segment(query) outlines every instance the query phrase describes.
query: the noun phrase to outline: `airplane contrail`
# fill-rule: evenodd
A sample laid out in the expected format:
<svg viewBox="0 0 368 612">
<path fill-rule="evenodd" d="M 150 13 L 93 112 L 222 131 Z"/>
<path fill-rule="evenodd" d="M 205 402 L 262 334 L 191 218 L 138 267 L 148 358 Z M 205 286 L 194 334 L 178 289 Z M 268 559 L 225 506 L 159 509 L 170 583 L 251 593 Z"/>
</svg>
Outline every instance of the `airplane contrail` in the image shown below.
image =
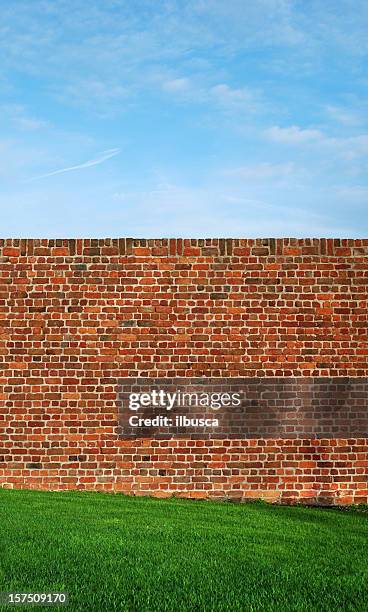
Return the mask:
<svg viewBox="0 0 368 612">
<path fill-rule="evenodd" d="M 28 179 L 28 181 L 32 181 L 52 176 L 59 174 L 77 170 L 97 165 L 107 160 L 120 153 L 120 148 L 115 148 L 104 151 L 97 157 L 77 165 L 55 170 L 51 172 Z"/>
</svg>

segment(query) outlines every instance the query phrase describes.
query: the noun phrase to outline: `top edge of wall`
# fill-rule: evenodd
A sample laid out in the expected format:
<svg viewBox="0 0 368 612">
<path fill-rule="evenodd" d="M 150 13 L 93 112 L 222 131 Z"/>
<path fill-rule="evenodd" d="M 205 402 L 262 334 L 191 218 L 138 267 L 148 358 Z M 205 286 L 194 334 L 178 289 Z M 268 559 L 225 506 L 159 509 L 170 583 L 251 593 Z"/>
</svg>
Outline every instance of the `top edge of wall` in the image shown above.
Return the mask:
<svg viewBox="0 0 368 612">
<path fill-rule="evenodd" d="M 368 256 L 368 239 L 334 238 L 258 238 L 254 239 L 242 238 L 156 238 L 152 239 L 134 238 L 60 238 L 54 239 L 32 238 L 7 238 L 0 240 L 0 257 L 43 256 L 116 256 L 153 257 L 188 256 L 192 257 L 203 256 L 244 256 L 251 255 L 259 257 L 264 256 L 283 256 L 314 255 L 348 257 Z"/>
</svg>

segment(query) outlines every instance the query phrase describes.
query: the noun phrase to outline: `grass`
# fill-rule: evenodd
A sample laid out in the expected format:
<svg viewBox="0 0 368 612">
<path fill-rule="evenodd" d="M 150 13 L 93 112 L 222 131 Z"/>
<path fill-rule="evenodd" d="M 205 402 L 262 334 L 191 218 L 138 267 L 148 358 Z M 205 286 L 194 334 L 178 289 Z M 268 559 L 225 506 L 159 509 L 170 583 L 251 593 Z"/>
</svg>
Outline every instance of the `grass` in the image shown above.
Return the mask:
<svg viewBox="0 0 368 612">
<path fill-rule="evenodd" d="M 90 492 L 52 492 L 0 490 L 0 591 L 33 592 L 68 591 L 70 599 L 69 611 L 180 611 L 281 611 L 368 610 L 368 514 L 353 509 L 347 510 L 295 507 L 280 507 L 259 503 L 238 505 L 226 503 L 174 499 L 158 500 Z"/>
</svg>

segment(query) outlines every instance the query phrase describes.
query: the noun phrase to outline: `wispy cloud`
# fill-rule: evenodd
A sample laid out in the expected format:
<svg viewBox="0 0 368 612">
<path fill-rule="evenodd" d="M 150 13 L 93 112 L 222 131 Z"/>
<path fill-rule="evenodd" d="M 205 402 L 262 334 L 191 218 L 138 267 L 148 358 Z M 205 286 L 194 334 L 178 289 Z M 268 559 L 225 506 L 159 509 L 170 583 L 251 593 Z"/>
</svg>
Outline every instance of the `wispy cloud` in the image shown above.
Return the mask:
<svg viewBox="0 0 368 612">
<path fill-rule="evenodd" d="M 177 78 L 165 81 L 162 86 L 164 90 L 175 93 L 179 92 L 179 93 L 183 92 L 186 93 L 191 87 L 191 83 L 189 78 L 184 77 L 182 78 Z"/>
<path fill-rule="evenodd" d="M 164 78 L 162 82 L 162 90 L 167 94 L 171 96 L 173 100 L 191 104 L 191 103 L 200 104 L 207 109 L 207 113 L 214 113 L 228 114 L 232 116 L 237 114 L 240 118 L 246 114 L 262 111 L 265 107 L 265 102 L 260 88 L 240 87 L 235 87 L 224 82 L 219 83 L 207 76 L 202 78 L 199 76 L 194 78 L 186 77 L 180 77 L 168 79 Z"/>
<path fill-rule="evenodd" d="M 264 235 L 283 236 L 335 236 L 357 235 L 357 229 L 345 223 L 340 226 L 332 220 L 330 214 L 319 207 L 313 211 L 310 206 L 310 193 L 295 192 L 289 193 L 285 189 L 275 199 L 273 185 L 267 190 L 251 187 L 245 183 L 240 190 L 231 183 L 227 184 L 212 178 L 210 183 L 195 187 L 172 184 L 159 185 L 151 190 L 132 192 L 114 192 L 113 199 L 117 202 L 121 202 L 123 206 L 116 208 L 125 223 L 130 223 L 133 227 L 131 234 L 151 237 L 161 235 L 164 226 L 166 235 L 193 237 L 207 235 L 238 236 L 260 236 Z M 193 215 L 197 221 L 193 225 Z M 295 200 L 300 200 L 299 204 L 295 204 Z"/>
<path fill-rule="evenodd" d="M 226 107 L 254 108 L 254 93 L 245 87 L 241 88 L 231 88 L 227 83 L 222 83 L 211 88 L 210 92 L 218 103 Z"/>
<path fill-rule="evenodd" d="M 348 126 L 353 126 L 358 125 L 362 123 L 362 118 L 355 112 L 350 109 L 342 107 L 331 105 L 326 105 L 326 111 L 329 117 L 338 123 Z"/>
<path fill-rule="evenodd" d="M 59 169 L 28 179 L 28 181 L 33 181 L 64 173 L 94 166 L 98 165 L 111 158 L 119 154 L 121 149 L 115 148 L 104 151 L 97 157 L 77 165 Z"/>
<path fill-rule="evenodd" d="M 0 113 L 3 118 L 9 121 L 16 127 L 23 131 L 31 131 L 38 130 L 43 128 L 50 127 L 50 123 L 39 118 L 35 117 L 29 115 L 26 108 L 20 104 L 5 104 L 0 106 Z"/>
<path fill-rule="evenodd" d="M 288 177 L 293 173 L 295 168 L 292 162 L 283 163 L 279 164 L 277 163 L 261 162 L 263 163 L 245 165 L 225 171 L 226 175 L 240 178 L 246 180 L 263 180 L 276 179 Z"/>
<path fill-rule="evenodd" d="M 314 129 L 304 129 L 294 125 L 292 126 L 283 128 L 278 126 L 274 126 L 266 130 L 266 135 L 272 140 L 279 143 L 292 144 L 299 144 L 319 140 L 324 137 L 321 131 Z"/>
<path fill-rule="evenodd" d="M 287 71 L 292 68 L 296 74 L 303 65 L 319 70 L 327 53 L 339 51 L 346 57 L 352 53 L 360 55 L 367 51 L 366 20 L 368 10 L 366 0 L 355 0 L 354 6 L 347 0 L 342 0 L 339 12 L 321 0 L 303 4 L 290 0 L 256 0 L 246 3 L 242 0 L 234 0 L 226 5 L 220 0 L 186 0 L 172 2 L 152 3 L 143 0 L 137 3 L 136 11 L 130 11 L 129 3 L 113 0 L 103 3 L 93 0 L 88 3 L 88 17 L 83 0 L 74 0 L 72 14 L 68 2 L 48 3 L 43 0 L 18 0 L 17 5 L 8 2 L 2 11 L 2 36 L 0 42 L 2 57 L 2 71 L 12 73 L 14 68 L 30 75 L 47 76 L 53 81 L 51 92 L 58 97 L 63 96 L 68 103 L 89 104 L 93 98 L 95 105 L 114 104 L 147 85 L 152 67 L 174 65 L 182 72 L 190 54 L 194 59 L 203 60 L 210 50 L 211 60 L 202 71 L 206 74 L 211 71 L 212 80 L 231 59 L 241 52 L 243 69 L 247 75 L 250 67 L 251 50 L 271 52 L 266 60 L 271 68 L 273 61 Z M 289 47 L 296 49 L 291 62 L 289 53 L 285 54 Z M 186 84 L 172 82 L 173 90 Z"/>
<path fill-rule="evenodd" d="M 316 129 L 302 128 L 293 124 L 293 126 L 283 128 L 278 126 L 274 126 L 264 131 L 266 138 L 278 144 L 295 146 L 296 147 L 304 147 L 307 145 L 319 146 L 319 152 L 323 146 L 328 153 L 334 157 L 339 157 L 346 161 L 355 160 L 361 157 L 366 157 L 368 153 L 368 133 L 365 132 L 351 136 L 335 136 Z"/>
</svg>

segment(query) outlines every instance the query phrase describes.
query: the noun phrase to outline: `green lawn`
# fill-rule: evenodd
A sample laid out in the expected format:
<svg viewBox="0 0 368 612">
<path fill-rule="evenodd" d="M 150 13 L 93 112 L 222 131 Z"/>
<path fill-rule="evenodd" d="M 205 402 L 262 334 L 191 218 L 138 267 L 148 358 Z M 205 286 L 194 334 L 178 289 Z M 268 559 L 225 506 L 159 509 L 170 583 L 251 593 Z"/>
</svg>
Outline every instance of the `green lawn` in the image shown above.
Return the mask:
<svg viewBox="0 0 368 612">
<path fill-rule="evenodd" d="M 348 510 L 272 506 L 260 503 L 238 505 L 229 503 L 179 500 L 157 500 L 96 493 L 72 492 L 65 493 L 0 490 L 0 519 L 1 541 L 0 591 L 69 591 L 71 603 L 65 610 L 95 610 L 100 612 L 117 610 L 172 611 L 286 610 L 331 611 L 368 610 L 368 513 Z"/>
</svg>

